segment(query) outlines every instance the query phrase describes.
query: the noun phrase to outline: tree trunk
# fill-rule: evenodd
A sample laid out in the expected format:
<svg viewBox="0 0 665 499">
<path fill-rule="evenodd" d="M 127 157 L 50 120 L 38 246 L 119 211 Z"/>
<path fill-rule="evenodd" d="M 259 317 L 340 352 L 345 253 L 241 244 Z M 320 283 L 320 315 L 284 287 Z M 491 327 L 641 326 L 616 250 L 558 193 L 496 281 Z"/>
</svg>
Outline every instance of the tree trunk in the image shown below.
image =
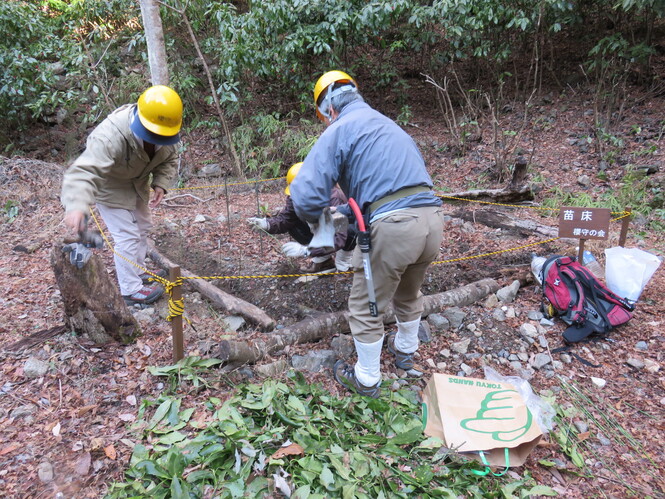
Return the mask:
<svg viewBox="0 0 665 499">
<path fill-rule="evenodd" d="M 221 341 L 215 357 L 234 365 L 254 363 L 283 349 L 288 345 L 313 342 L 336 333 L 348 332 L 348 311 L 324 314 L 306 319 L 288 327 L 264 336 L 265 339 L 259 339 L 252 341 L 237 341 L 225 340 Z M 424 297 L 424 309 L 423 316 L 438 312 L 448 307 L 469 305 L 500 289 L 498 283 L 492 279 L 485 279 L 442 293 Z M 384 315 L 384 323 L 388 324 L 395 321 L 394 313 L 391 307 Z"/>
<path fill-rule="evenodd" d="M 169 85 L 169 77 L 163 30 L 158 3 L 154 0 L 140 0 L 140 4 L 146 40 L 151 80 L 153 85 Z"/>
<path fill-rule="evenodd" d="M 487 209 L 478 209 L 473 211 L 465 210 L 461 210 L 453 214 L 453 216 L 476 223 L 480 223 L 490 227 L 503 229 L 517 235 L 524 237 L 532 236 L 538 234 L 548 237 L 558 237 L 558 227 L 553 227 L 542 225 L 530 220 L 522 220 L 514 218 L 507 214 Z"/>
<path fill-rule="evenodd" d="M 227 293 L 210 283 L 202 279 L 188 279 L 183 282 L 190 285 L 199 292 L 211 301 L 213 305 L 232 314 L 240 315 L 252 323 L 259 326 L 263 330 L 268 330 L 274 327 L 276 323 L 264 310 L 252 304 Z M 177 265 L 163 255 L 151 244 L 149 244 L 148 251 L 148 256 L 161 268 L 168 269 Z M 188 278 L 197 276 L 181 266 L 181 276 Z"/>
<path fill-rule="evenodd" d="M 465 200 L 471 200 L 488 201 L 504 203 L 513 203 L 525 201 L 530 201 L 534 199 L 534 195 L 529 185 L 524 185 L 516 188 L 496 189 L 485 189 L 446 193 L 437 194 L 445 200 L 448 198 L 462 198 Z"/>
<path fill-rule="evenodd" d="M 65 309 L 65 324 L 69 329 L 81 334 L 87 334 L 95 343 L 104 343 L 113 340 L 128 344 L 141 334 L 140 326 L 127 307 L 116 283 L 111 281 L 105 266 L 99 257 L 93 254 L 88 262 L 80 270 L 70 263 L 68 254 L 62 252 L 60 245 L 55 245 L 51 252 L 50 261 Z"/>
</svg>

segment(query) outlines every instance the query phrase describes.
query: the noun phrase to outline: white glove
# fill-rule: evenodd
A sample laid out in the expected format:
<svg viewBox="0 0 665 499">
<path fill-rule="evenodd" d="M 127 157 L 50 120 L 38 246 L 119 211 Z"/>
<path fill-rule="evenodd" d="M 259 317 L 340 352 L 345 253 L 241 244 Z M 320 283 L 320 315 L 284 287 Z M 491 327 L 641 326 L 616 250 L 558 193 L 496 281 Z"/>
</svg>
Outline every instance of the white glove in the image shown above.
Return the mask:
<svg viewBox="0 0 665 499">
<path fill-rule="evenodd" d="M 305 257 L 309 255 L 309 251 L 307 247 L 296 242 L 287 242 L 282 247 L 282 251 L 286 256 L 291 257 Z"/>
<path fill-rule="evenodd" d="M 267 231 L 269 228 L 269 224 L 266 218 L 251 217 L 247 219 L 247 220 L 250 225 L 255 230 L 262 230 Z"/>
<path fill-rule="evenodd" d="M 321 248 L 332 252 L 334 248 L 334 240 L 335 228 L 329 206 L 322 211 L 317 224 L 310 223 L 310 228 L 313 234 L 313 236 L 309 244 L 309 248 Z"/>
</svg>

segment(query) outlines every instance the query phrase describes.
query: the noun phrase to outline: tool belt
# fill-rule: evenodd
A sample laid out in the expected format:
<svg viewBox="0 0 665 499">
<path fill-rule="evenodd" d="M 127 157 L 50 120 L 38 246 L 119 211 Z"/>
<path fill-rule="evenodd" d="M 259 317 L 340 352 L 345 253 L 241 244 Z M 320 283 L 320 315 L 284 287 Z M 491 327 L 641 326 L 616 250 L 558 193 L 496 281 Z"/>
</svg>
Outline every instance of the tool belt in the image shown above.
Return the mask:
<svg viewBox="0 0 665 499">
<path fill-rule="evenodd" d="M 370 204 L 369 209 L 370 214 L 375 212 L 377 210 L 382 206 L 390 202 L 406 197 L 422 192 L 427 192 L 431 191 L 431 188 L 427 186 L 413 186 L 411 187 L 403 188 L 391 194 L 377 200 Z"/>
</svg>

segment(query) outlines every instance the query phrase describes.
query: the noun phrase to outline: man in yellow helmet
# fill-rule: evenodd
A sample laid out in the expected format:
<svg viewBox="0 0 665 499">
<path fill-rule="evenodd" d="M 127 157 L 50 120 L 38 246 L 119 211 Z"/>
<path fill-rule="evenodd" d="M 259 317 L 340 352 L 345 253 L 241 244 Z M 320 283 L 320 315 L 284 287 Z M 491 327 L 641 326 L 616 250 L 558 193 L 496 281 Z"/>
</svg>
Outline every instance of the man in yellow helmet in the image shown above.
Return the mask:
<svg viewBox="0 0 665 499">
<path fill-rule="evenodd" d="M 432 181 L 426 169 L 424 161 L 413 139 L 394 122 L 365 103 L 353 78 L 341 71 L 331 71 L 321 76 L 314 87 L 314 99 L 318 116 L 328 126 L 305 159 L 304 163 L 290 190 L 297 216 L 311 223 L 316 223 L 327 204 L 332 187 L 338 183 L 347 197 L 356 200 L 371 231 L 371 249 L 369 255 L 376 297 L 376 309 L 369 306 L 369 292 L 364 272 L 355 272 L 349 300 L 349 322 L 358 357 L 355 367 L 339 360 L 334 367 L 335 379 L 349 389 L 369 397 L 379 397 L 381 383 L 380 358 L 384 337 L 383 314 L 391 303 L 397 320 L 397 332 L 388 336 L 387 348 L 395 357 L 395 366 L 408 371 L 414 370 L 414 355 L 418 347 L 418 330 L 423 309 L 423 299 L 420 290 L 428 266 L 438 256 L 443 233 L 441 201 L 432 191 Z M 353 255 L 353 269 L 363 269 L 362 254 L 358 246 Z M 351 214 L 340 206 L 337 211 Z"/>
<path fill-rule="evenodd" d="M 149 281 L 150 274 L 145 273 L 121 257 L 143 267 L 147 249 L 147 231 L 152 227 L 150 209 L 158 206 L 164 198 L 166 191 L 173 183 L 177 170 L 177 145 L 182 122 L 183 106 L 179 95 L 168 86 L 158 85 L 149 88 L 140 96 L 136 104 L 127 104 L 115 110 L 91 132 L 86 143 L 86 149 L 65 172 L 62 185 L 61 200 L 66 212 L 63 223 L 74 232 L 84 231 L 90 206 L 95 203 L 113 238 L 116 252 L 115 264 L 120 290 L 127 304 L 148 304 L 157 300 L 163 293 L 161 285 Z M 149 196 L 151 186 L 153 190 L 152 201 Z M 157 275 L 166 276 L 161 270 Z"/>
<path fill-rule="evenodd" d="M 274 216 L 265 218 L 255 217 L 249 217 L 248 222 L 253 228 L 266 231 L 271 234 L 282 234 L 288 232 L 295 241 L 286 243 L 282 247 L 282 251 L 286 256 L 298 258 L 311 257 L 311 261 L 301 266 L 300 271 L 306 273 L 317 273 L 335 270 L 342 272 L 350 270 L 351 266 L 351 257 L 356 241 L 356 231 L 351 227 L 336 232 L 334 236 L 334 247 L 332 251 L 328 251 L 322 248 L 307 248 L 313 236 L 308 224 L 297 217 L 290 195 L 290 185 L 298 174 L 303 163 L 299 162 L 289 168 L 286 178 L 287 185 L 284 192 L 287 196 L 285 204 L 279 213 Z M 329 202 L 330 206 L 336 207 L 347 204 L 347 200 L 339 187 L 333 187 Z"/>
</svg>

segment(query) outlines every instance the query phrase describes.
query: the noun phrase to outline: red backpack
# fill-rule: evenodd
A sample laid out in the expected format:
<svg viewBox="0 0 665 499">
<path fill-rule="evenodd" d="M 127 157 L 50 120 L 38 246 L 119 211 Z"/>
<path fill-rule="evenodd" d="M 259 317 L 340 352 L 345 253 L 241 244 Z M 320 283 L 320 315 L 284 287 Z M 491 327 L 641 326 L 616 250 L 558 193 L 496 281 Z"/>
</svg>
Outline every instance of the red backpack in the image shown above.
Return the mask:
<svg viewBox="0 0 665 499">
<path fill-rule="evenodd" d="M 632 318 L 633 304 L 612 292 L 593 276 L 591 272 L 583 266 L 574 258 L 556 255 L 547 259 L 541 269 L 542 290 L 544 295 L 543 310 L 548 316 L 557 316 L 570 325 L 563 333 L 565 341 L 570 343 L 580 341 L 594 333 L 607 333 L 614 327 L 625 323 Z"/>
</svg>

